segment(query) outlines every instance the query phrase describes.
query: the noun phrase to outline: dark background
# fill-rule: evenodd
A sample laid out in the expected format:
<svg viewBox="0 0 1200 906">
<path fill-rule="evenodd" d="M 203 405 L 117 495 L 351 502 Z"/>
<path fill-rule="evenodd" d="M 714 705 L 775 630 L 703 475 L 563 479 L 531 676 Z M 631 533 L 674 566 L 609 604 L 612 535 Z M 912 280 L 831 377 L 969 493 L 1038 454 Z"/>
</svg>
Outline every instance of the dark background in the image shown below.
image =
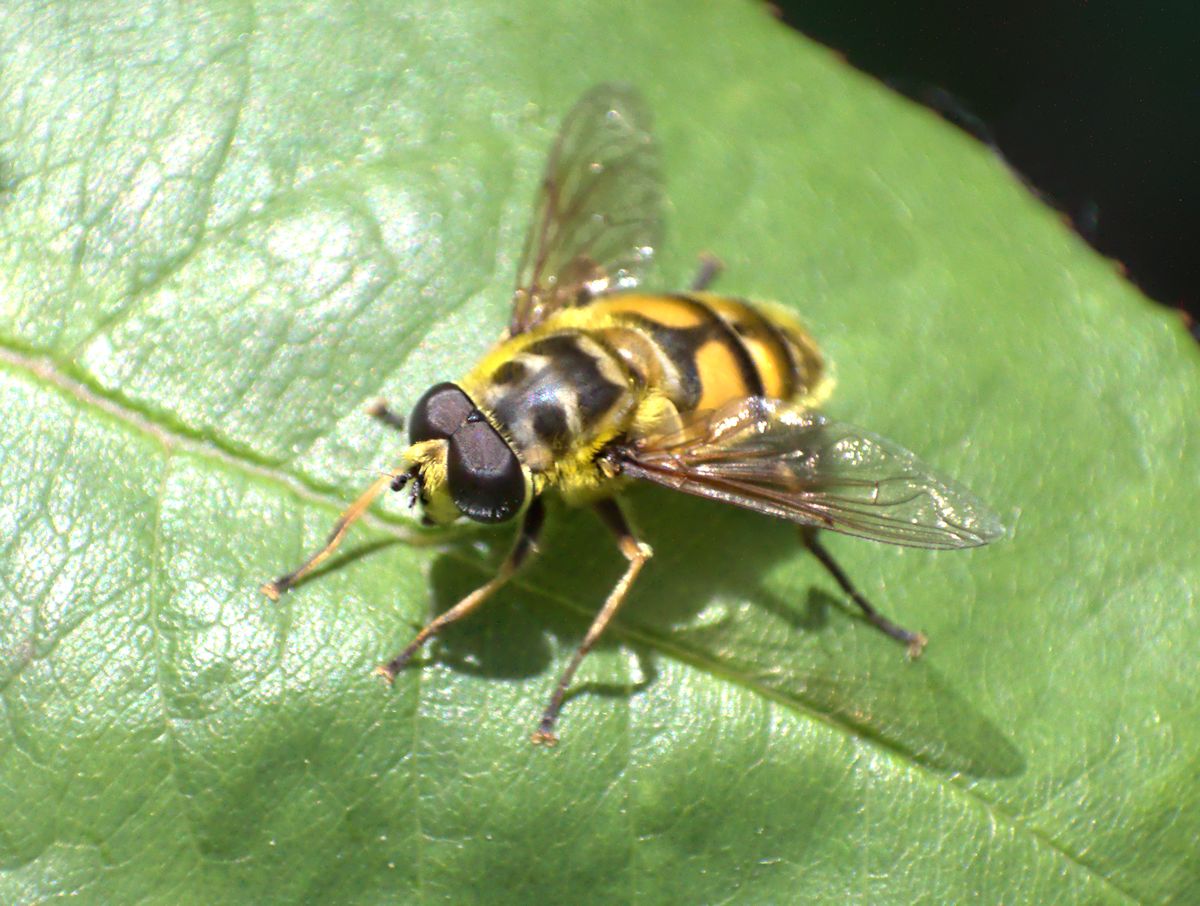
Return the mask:
<svg viewBox="0 0 1200 906">
<path fill-rule="evenodd" d="M 1191 313 L 1193 332 L 1200 336 L 1200 247 L 1200 3 L 1062 0 L 967 3 L 944 0 L 898 4 L 866 0 L 821 3 L 775 2 L 784 22 L 845 55 L 852 64 L 927 105 L 994 146 L 1038 194 L 1070 217 L 1077 229 L 1099 252 L 1124 264 L 1130 278 L 1155 300 Z"/>
</svg>

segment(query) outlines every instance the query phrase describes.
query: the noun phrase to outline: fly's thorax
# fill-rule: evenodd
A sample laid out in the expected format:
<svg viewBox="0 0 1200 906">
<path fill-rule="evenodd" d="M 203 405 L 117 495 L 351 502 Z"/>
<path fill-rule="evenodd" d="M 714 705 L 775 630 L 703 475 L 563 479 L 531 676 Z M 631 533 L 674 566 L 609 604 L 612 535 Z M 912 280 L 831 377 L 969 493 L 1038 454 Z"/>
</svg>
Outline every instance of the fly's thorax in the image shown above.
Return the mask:
<svg viewBox="0 0 1200 906">
<path fill-rule="evenodd" d="M 617 353 L 591 331 L 579 328 L 537 330 L 505 341 L 464 382 L 509 439 L 520 458 L 535 473 L 554 477 L 561 471 L 588 466 L 598 448 L 625 432 L 637 409 L 639 386 Z"/>
</svg>

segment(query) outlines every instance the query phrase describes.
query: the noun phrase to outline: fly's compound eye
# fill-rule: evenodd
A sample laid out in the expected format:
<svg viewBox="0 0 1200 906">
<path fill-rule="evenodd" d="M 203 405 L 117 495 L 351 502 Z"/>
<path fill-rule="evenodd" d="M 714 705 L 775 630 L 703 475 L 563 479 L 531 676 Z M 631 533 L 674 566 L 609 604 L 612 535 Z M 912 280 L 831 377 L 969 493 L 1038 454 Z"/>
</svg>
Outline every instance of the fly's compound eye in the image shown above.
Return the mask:
<svg viewBox="0 0 1200 906">
<path fill-rule="evenodd" d="M 525 479 L 518 459 L 502 436 L 485 420 L 467 422 L 454 433 L 449 442 L 447 457 L 447 478 L 452 499 L 459 510 L 470 519 L 485 523 L 499 523 L 512 518 L 520 509 L 525 497 Z"/>
<path fill-rule="evenodd" d="M 467 395 L 456 384 L 445 382 L 433 386 L 422 395 L 414 406 L 409 421 L 409 442 L 415 444 L 424 441 L 449 438 L 464 424 L 475 407 Z"/>
</svg>

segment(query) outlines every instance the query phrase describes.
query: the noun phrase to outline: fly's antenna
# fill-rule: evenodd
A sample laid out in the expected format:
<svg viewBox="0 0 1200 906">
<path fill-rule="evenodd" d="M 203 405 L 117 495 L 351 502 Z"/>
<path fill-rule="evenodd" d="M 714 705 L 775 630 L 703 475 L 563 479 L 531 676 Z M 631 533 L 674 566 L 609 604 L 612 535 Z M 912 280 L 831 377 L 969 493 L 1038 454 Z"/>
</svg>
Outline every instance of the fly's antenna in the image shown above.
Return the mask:
<svg viewBox="0 0 1200 906">
<path fill-rule="evenodd" d="M 403 431 L 405 427 L 405 421 L 403 417 L 389 408 L 386 400 L 379 398 L 369 405 L 366 411 L 369 416 L 398 431 Z"/>
<path fill-rule="evenodd" d="M 406 484 L 410 477 L 405 473 L 397 473 L 392 470 L 383 470 L 376 468 L 363 468 L 358 470 L 365 473 L 378 477 L 386 476 L 392 479 L 394 483 L 399 481 L 401 489 Z M 393 483 L 393 490 L 399 490 L 394 485 Z"/>
</svg>

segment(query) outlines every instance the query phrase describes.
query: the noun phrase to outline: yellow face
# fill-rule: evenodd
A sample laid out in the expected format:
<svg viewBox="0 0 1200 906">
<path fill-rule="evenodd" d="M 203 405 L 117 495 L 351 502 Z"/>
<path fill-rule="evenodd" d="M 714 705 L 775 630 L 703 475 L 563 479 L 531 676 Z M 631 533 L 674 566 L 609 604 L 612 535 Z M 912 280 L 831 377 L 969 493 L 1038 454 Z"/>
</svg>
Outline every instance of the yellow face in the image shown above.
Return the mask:
<svg viewBox="0 0 1200 906">
<path fill-rule="evenodd" d="M 403 458 L 414 483 L 414 498 L 421 503 L 424 521 L 437 525 L 445 525 L 453 522 L 462 516 L 451 497 L 447 480 L 446 458 L 448 443 L 444 440 L 430 440 L 414 444 L 405 451 Z"/>
</svg>

